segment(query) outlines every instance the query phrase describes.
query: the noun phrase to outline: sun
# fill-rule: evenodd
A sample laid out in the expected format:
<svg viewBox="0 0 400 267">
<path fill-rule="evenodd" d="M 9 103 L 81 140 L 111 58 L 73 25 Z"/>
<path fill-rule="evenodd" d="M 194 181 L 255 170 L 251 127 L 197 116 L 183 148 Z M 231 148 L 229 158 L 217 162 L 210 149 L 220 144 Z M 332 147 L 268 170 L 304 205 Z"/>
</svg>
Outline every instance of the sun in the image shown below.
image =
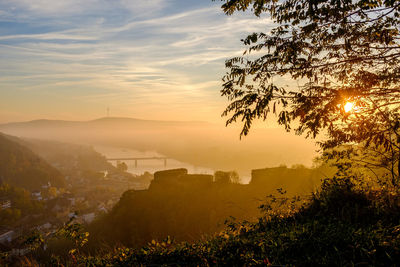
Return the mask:
<svg viewBox="0 0 400 267">
<path fill-rule="evenodd" d="M 344 104 L 344 109 L 346 113 L 347 113 L 353 110 L 354 108 L 354 103 L 352 102 L 346 102 L 345 106 Z"/>
</svg>

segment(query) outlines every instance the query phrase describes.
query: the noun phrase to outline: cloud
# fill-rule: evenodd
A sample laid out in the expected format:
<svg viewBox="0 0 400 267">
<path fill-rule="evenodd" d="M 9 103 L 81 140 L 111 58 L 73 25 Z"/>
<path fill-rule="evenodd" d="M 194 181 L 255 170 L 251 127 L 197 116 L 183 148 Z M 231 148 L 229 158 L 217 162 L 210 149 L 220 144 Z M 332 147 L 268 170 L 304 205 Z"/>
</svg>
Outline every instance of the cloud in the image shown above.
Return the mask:
<svg viewBox="0 0 400 267">
<path fill-rule="evenodd" d="M 19 11 L 33 15 L 54 17 L 55 16 L 75 16 L 85 14 L 96 14 L 107 12 L 107 10 L 124 9 L 128 10 L 133 14 L 139 14 L 145 12 L 152 13 L 150 12 L 158 11 L 166 6 L 166 0 L 148 0 L 144 1 L 138 0 L 83 0 L 26 0 L 6 0 L 2 2 L 2 6 L 7 8 L 8 10 Z"/>
<path fill-rule="evenodd" d="M 95 40 L 96 38 L 91 36 L 75 35 L 60 33 L 45 33 L 43 34 L 28 34 L 8 35 L 0 36 L 0 42 L 1 40 L 20 39 L 24 39 L 43 40 L 87 40 Z"/>
<path fill-rule="evenodd" d="M 0 31 L 0 87 L 23 91 L 40 92 L 44 99 L 57 93 L 71 99 L 80 98 L 82 102 L 87 104 L 110 102 L 126 107 L 135 106 L 135 110 L 148 110 L 145 102 L 167 106 L 171 106 L 177 109 L 190 108 L 189 102 L 196 106 L 207 105 L 215 109 L 222 101 L 219 97 L 220 78 L 224 72 L 224 60 L 230 57 L 240 55 L 243 49 L 239 40 L 249 32 L 265 30 L 272 23 L 265 18 L 257 19 L 247 14 L 231 17 L 225 16 L 215 4 L 205 4 L 193 9 L 187 9 L 176 12 L 174 8 L 167 8 L 173 1 L 162 0 L 146 1 L 117 0 L 113 1 L 99 0 L 77 1 L 14 0 L 0 3 L 0 9 L 6 3 L 8 7 L 5 12 L 17 13 L 15 26 L 4 34 Z M 26 24 L 34 28 L 34 32 L 26 32 Z M 0 94 L 1 98 L 7 97 L 3 90 Z"/>
<path fill-rule="evenodd" d="M 75 0 L 60 0 L 56 1 L 46 0 L 10 0 L 8 1 L 3 1 L 2 6 L 8 7 L 8 9 L 13 11 L 17 11 L 21 13 L 29 13 L 33 15 L 56 16 L 55 15 L 61 16 L 73 14 L 82 13 L 86 11 L 90 6 L 94 6 L 98 0 L 87 0 L 83 1 Z"/>
<path fill-rule="evenodd" d="M 160 10 L 166 7 L 168 3 L 164 0 L 145 0 L 147 1 L 139 0 L 120 0 L 120 5 L 125 8 L 131 11 L 131 13 L 136 14 L 140 12 L 146 11 L 149 14 Z"/>
</svg>

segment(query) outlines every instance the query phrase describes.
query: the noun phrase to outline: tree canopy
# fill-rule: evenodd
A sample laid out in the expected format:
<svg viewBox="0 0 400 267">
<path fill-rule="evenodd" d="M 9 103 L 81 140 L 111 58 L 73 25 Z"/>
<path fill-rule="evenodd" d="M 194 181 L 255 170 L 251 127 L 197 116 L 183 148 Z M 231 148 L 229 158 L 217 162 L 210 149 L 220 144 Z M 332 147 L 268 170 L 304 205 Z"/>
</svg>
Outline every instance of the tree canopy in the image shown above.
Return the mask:
<svg viewBox="0 0 400 267">
<path fill-rule="evenodd" d="M 227 73 L 223 78 L 224 83 L 221 93 L 231 101 L 222 115 L 228 116 L 227 125 L 238 120 L 244 122 L 241 135 L 247 135 L 254 119 L 267 119 L 271 113 L 276 114 L 278 123 L 284 125 L 287 130 L 293 129 L 299 134 L 314 137 L 323 132 L 327 139 L 320 143 L 324 149 L 331 148 L 346 143 L 358 143 L 366 147 L 379 146 L 390 159 L 393 175 L 399 176 L 400 170 L 399 152 L 400 146 L 399 118 L 400 100 L 400 35 L 399 31 L 400 15 L 400 1 L 394 0 L 281 0 L 225 0 L 222 8 L 226 14 L 231 15 L 238 11 L 251 11 L 256 16 L 269 15 L 273 22 L 273 28 L 268 32 L 252 33 L 242 40 L 246 48 L 243 56 L 232 58 L 226 61 Z M 277 83 L 278 77 L 291 78 L 295 85 L 282 86 Z M 393 169 L 397 161 L 397 170 Z"/>
</svg>

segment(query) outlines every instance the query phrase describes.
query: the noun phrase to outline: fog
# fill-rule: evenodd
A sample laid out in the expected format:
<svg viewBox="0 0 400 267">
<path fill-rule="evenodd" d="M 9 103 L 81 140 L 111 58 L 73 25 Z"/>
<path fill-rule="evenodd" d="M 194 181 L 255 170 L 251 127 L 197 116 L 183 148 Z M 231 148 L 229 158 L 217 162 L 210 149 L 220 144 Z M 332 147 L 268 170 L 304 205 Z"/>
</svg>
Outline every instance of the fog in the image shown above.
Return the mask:
<svg viewBox="0 0 400 267">
<path fill-rule="evenodd" d="M 299 164 L 311 167 L 317 148 L 312 140 L 307 140 L 279 128 L 263 129 L 255 129 L 247 137 L 239 138 L 240 129 L 233 127 L 226 127 L 205 122 L 188 122 L 154 121 L 124 118 L 103 118 L 89 121 L 72 121 L 40 120 L 17 123 L 11 123 L 0 125 L 0 131 L 12 135 L 27 138 L 50 140 L 89 145 L 96 147 L 106 147 L 118 149 L 130 149 L 143 152 L 150 151 L 158 155 L 162 155 L 173 160 L 199 168 L 200 172 L 205 169 L 212 170 L 235 170 L 247 180 L 252 169 L 278 166 L 284 164 L 288 166 Z M 159 169 L 163 169 L 161 163 Z M 178 167 L 176 163 L 173 167 Z"/>
</svg>

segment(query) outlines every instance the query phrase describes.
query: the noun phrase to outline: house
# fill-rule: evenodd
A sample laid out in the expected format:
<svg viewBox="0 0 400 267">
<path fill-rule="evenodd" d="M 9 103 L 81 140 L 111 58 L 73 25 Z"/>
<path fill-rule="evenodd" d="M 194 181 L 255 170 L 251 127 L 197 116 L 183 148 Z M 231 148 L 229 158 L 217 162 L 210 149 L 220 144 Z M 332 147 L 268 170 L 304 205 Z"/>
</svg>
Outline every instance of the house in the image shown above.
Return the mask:
<svg viewBox="0 0 400 267">
<path fill-rule="evenodd" d="M 32 196 L 35 200 L 39 200 L 39 201 L 43 199 L 40 191 L 34 191 L 32 192 Z"/>
<path fill-rule="evenodd" d="M 100 203 L 97 208 L 98 211 L 101 212 L 106 213 L 107 211 L 107 209 L 105 203 Z"/>
<path fill-rule="evenodd" d="M 14 248 L 12 249 L 10 254 L 14 256 L 23 256 L 30 252 L 31 250 L 30 248 L 26 247 L 24 248 Z"/>
<path fill-rule="evenodd" d="M 66 194 L 65 192 L 62 196 L 62 198 L 68 200 L 69 204 L 69 205 L 74 206 L 76 202 L 76 200 L 73 194 L 72 194 L 68 192 Z"/>
<path fill-rule="evenodd" d="M 81 219 L 84 220 L 82 221 L 86 223 L 90 223 L 94 220 L 95 216 L 95 213 L 93 212 L 91 213 L 83 214 L 81 217 Z"/>
<path fill-rule="evenodd" d="M 14 231 L 10 230 L 6 230 L 0 233 L 0 243 L 4 243 L 11 242 L 13 238 L 14 234 Z"/>
<path fill-rule="evenodd" d="M 49 181 L 47 184 L 43 185 L 42 186 L 43 189 L 47 189 L 51 187 L 51 183 Z"/>
<path fill-rule="evenodd" d="M 46 230 L 47 230 L 51 228 L 52 226 L 52 224 L 48 222 L 38 227 L 38 230 L 43 230 L 41 231 Z"/>
<path fill-rule="evenodd" d="M 74 206 L 76 202 L 75 198 L 73 197 L 69 197 L 68 199 L 70 202 L 71 206 Z"/>
<path fill-rule="evenodd" d="M 4 200 L 0 202 L 0 206 L 2 210 L 6 209 L 11 208 L 11 200 Z"/>
</svg>

